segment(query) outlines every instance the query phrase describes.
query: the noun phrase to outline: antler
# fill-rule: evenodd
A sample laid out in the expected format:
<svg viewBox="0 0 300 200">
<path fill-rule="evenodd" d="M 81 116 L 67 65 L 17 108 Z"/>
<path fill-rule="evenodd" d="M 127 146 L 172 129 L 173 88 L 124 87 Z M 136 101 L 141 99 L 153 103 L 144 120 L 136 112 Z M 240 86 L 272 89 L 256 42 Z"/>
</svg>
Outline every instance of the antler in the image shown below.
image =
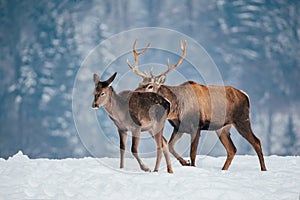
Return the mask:
<svg viewBox="0 0 300 200">
<path fill-rule="evenodd" d="M 182 51 L 183 52 L 181 57 L 178 61 L 177 63 L 172 66 L 170 66 L 170 62 L 168 58 L 168 69 L 164 72 L 161 73 L 157 75 L 154 75 L 151 73 L 152 78 L 157 78 L 161 76 L 165 75 L 170 72 L 170 71 L 174 69 L 182 63 L 186 56 L 186 43 L 187 43 L 185 39 L 184 44 L 182 44 L 182 40 L 180 40 L 180 47 Z"/>
<path fill-rule="evenodd" d="M 150 43 L 148 43 L 146 47 L 142 50 L 138 52 L 136 51 L 136 47 L 137 39 L 136 39 L 133 46 L 134 60 L 134 62 L 135 66 L 133 67 L 129 62 L 127 58 L 127 63 L 130 68 L 138 75 L 144 77 L 142 78 L 147 78 L 148 76 L 146 72 L 144 71 L 145 72 L 140 72 L 138 69 L 138 56 L 142 54 L 147 50 L 150 45 Z"/>
</svg>

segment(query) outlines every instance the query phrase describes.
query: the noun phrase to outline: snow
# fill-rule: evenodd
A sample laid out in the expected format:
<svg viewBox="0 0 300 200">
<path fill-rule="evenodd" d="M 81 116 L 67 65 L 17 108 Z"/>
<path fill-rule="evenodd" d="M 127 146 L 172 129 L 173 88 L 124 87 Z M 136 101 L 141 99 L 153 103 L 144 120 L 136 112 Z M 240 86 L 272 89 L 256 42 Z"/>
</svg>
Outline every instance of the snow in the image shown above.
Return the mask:
<svg viewBox="0 0 300 200">
<path fill-rule="evenodd" d="M 183 167 L 179 165 L 177 161 L 173 159 L 173 164 L 174 174 L 167 174 L 166 169 L 162 169 L 157 173 L 145 173 L 140 170 L 136 161 L 132 158 L 125 158 L 125 170 L 118 170 L 119 158 L 90 158 L 53 160 L 45 159 L 31 159 L 20 151 L 17 154 L 7 160 L 0 159 L 0 199 L 117 199 L 228 199 L 232 200 L 237 199 L 270 199 L 275 200 L 286 199 L 299 199 L 300 185 L 300 174 L 299 170 L 300 162 L 300 157 L 283 157 L 275 156 L 265 157 L 268 171 L 264 172 L 259 171 L 259 164 L 256 156 L 236 156 L 234 159 L 229 171 L 223 171 L 220 169 L 226 157 L 220 157 L 198 156 L 197 161 L 197 167 Z M 154 168 L 155 158 L 143 158 L 144 162 Z"/>
</svg>

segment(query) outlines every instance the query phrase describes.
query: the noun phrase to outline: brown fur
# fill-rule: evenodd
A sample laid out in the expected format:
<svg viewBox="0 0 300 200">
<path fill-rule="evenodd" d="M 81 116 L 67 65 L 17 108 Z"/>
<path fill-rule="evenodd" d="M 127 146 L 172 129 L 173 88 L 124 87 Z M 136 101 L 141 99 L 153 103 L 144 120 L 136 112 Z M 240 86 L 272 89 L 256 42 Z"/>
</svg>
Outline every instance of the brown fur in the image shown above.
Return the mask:
<svg viewBox="0 0 300 200">
<path fill-rule="evenodd" d="M 172 135 L 169 142 L 169 151 L 179 160 L 182 165 L 190 165 L 195 166 L 195 159 L 201 130 L 215 130 L 221 142 L 224 146 L 227 152 L 227 159 L 222 169 L 227 170 L 236 152 L 236 148 L 233 143 L 230 137 L 230 127 L 233 125 L 237 130 L 254 148 L 259 158 L 261 169 L 264 172 L 266 169 L 259 139 L 254 134 L 251 128 L 249 115 L 250 109 L 249 98 L 245 93 L 230 86 L 207 86 L 196 83 L 192 81 L 189 81 L 177 86 L 167 86 L 156 83 L 143 81 L 135 91 L 152 92 L 156 92 L 160 95 L 169 100 L 171 104 L 171 109 L 168 118 L 169 121 L 174 128 Z M 184 160 L 174 149 L 175 144 L 184 132 L 191 134 L 191 150 L 190 154 L 191 160 L 191 164 Z"/>
</svg>

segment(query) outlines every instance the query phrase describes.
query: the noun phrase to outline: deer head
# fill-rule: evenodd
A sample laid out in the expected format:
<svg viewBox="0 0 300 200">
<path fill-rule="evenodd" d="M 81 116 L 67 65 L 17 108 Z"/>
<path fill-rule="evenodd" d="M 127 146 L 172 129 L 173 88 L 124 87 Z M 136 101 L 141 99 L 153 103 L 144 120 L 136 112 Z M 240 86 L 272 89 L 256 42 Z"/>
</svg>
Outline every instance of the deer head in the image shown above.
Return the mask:
<svg viewBox="0 0 300 200">
<path fill-rule="evenodd" d="M 165 71 L 156 75 L 152 74 L 152 69 L 149 76 L 146 72 L 140 72 L 138 69 L 138 56 L 142 54 L 147 50 L 150 45 L 150 42 L 142 51 L 138 52 L 136 51 L 136 47 L 137 39 L 136 39 L 133 46 L 134 60 L 135 66 L 131 65 L 127 59 L 127 63 L 128 65 L 135 73 L 143 78 L 143 80 L 139 85 L 139 86 L 136 90 L 136 91 L 157 92 L 157 91 L 161 85 L 165 83 L 166 78 L 166 74 L 177 67 L 182 63 L 185 58 L 186 54 L 186 40 L 183 45 L 181 39 L 180 41 L 180 47 L 182 51 L 182 55 L 178 62 L 171 66 L 168 58 L 168 69 Z"/>
<path fill-rule="evenodd" d="M 98 75 L 96 74 L 95 73 L 93 77 L 95 85 L 94 94 L 94 100 L 92 106 L 92 108 L 97 109 L 107 103 L 109 99 L 111 94 L 110 93 L 109 87 L 112 82 L 115 78 L 117 74 L 118 73 L 114 73 L 110 78 L 105 81 L 100 81 L 100 79 Z"/>
</svg>

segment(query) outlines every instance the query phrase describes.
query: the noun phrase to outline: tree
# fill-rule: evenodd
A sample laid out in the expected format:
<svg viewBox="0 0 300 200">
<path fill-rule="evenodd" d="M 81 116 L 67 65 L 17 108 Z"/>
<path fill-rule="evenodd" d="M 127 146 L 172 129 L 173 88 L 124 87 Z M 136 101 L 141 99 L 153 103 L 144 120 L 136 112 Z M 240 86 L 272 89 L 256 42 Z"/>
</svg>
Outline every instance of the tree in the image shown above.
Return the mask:
<svg viewBox="0 0 300 200">
<path fill-rule="evenodd" d="M 290 114 L 288 118 L 288 121 L 285 134 L 284 136 L 284 140 L 282 141 L 282 145 L 285 150 L 284 156 L 285 155 L 297 155 L 297 149 L 296 145 L 297 143 L 297 139 L 295 131 L 294 123 L 293 122 L 293 118 L 291 114 Z"/>
</svg>

